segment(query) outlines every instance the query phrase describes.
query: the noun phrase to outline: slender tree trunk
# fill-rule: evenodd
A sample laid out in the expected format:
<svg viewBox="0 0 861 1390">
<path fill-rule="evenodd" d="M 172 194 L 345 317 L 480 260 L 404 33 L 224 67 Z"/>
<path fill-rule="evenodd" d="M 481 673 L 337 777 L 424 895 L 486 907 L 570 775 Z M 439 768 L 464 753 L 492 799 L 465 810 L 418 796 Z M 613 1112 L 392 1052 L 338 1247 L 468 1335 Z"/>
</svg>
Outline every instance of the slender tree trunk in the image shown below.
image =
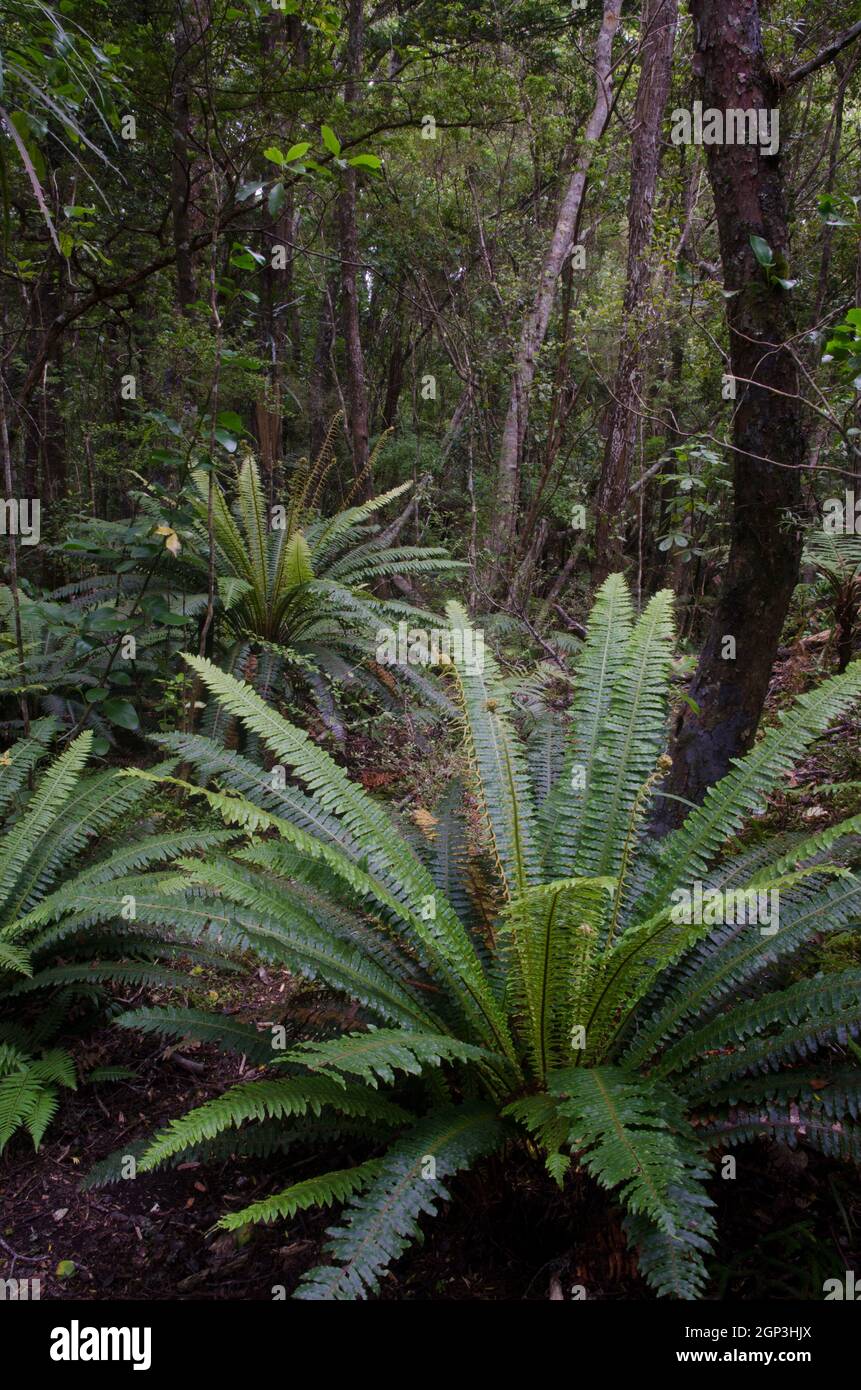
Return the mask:
<svg viewBox="0 0 861 1390">
<path fill-rule="evenodd" d="M 52 373 L 60 374 L 62 365 L 61 346 L 59 342 L 52 351 L 43 368 L 38 391 L 34 395 L 31 408 L 24 418 L 24 466 L 22 482 L 26 495 L 39 495 L 47 502 L 57 502 L 65 493 L 65 459 L 62 421 L 58 419 L 57 407 L 60 388 L 57 382 L 51 380 Z M 32 324 L 29 339 L 34 346 L 42 339 L 47 327 L 62 311 L 55 280 L 53 260 L 49 257 L 43 276 L 33 289 L 31 302 Z"/>
<path fill-rule="evenodd" d="M 311 461 L 316 460 L 324 443 L 328 427 L 327 408 L 327 395 L 331 382 L 331 355 L 335 329 L 333 308 L 337 292 L 337 280 L 333 275 L 324 285 L 308 387 L 309 449 Z"/>
<path fill-rule="evenodd" d="M 654 220 L 653 211 L 661 153 L 661 127 L 672 76 L 672 58 L 678 14 L 678 0 L 645 0 L 642 15 L 641 72 L 635 105 L 631 161 L 631 184 L 628 205 L 628 257 L 619 352 L 603 460 L 595 498 L 595 556 L 592 581 L 597 585 L 622 563 L 626 502 L 631 466 L 631 454 L 637 430 L 639 404 L 642 398 L 642 354 L 645 313 L 651 281 L 650 251 Z"/>
<path fill-rule="evenodd" d="M 341 262 L 341 290 L 349 414 L 348 424 L 353 456 L 353 475 L 356 480 L 363 475 L 368 461 L 369 417 L 365 364 L 360 331 L 358 276 L 360 259 L 357 223 L 357 171 L 349 166 L 342 174 L 343 186 L 338 201 L 338 222 Z M 352 107 L 358 99 L 363 49 L 363 0 L 349 0 L 348 35 L 346 62 L 347 78 L 344 85 L 345 103 Z"/>
<path fill-rule="evenodd" d="M 14 631 L 20 678 L 23 687 L 26 680 L 26 668 L 20 611 L 20 599 L 18 585 L 18 557 L 17 538 L 14 527 L 9 526 L 7 532 L 7 541 L 9 554 L 8 575 L 13 614 Z M 15 494 L 10 443 L 7 421 L 5 385 L 0 377 L 0 450 L 2 454 L 3 480 L 7 499 L 12 500 Z M 19 698 L 24 736 L 30 736 L 30 719 L 27 695 L 22 691 Z"/>
<path fill-rule="evenodd" d="M 183 314 L 188 314 L 191 305 L 198 297 L 197 275 L 191 244 L 193 235 L 192 210 L 193 157 L 190 145 L 192 125 L 190 95 L 191 74 L 194 63 L 194 49 L 199 40 L 201 26 L 197 0 L 177 0 L 176 17 L 174 27 L 174 65 L 171 97 L 172 121 L 171 208 L 174 243 L 176 251 L 176 278 L 178 303 Z"/>
<path fill-rule="evenodd" d="M 388 359 L 382 404 L 380 408 L 380 416 L 382 427 L 387 429 L 395 425 L 400 396 L 403 388 L 404 370 L 409 357 L 409 339 L 404 343 L 403 322 L 403 314 L 400 289 L 398 290 L 396 303 L 392 312 L 392 326 L 390 330 L 391 347 Z"/>
<path fill-rule="evenodd" d="M 269 210 L 268 201 L 262 202 L 261 213 L 263 262 L 260 273 L 261 323 L 261 348 L 267 367 L 267 390 L 265 398 L 257 402 L 256 423 L 261 463 L 272 487 L 275 470 L 282 453 L 283 416 L 282 405 L 282 378 L 286 361 L 297 361 L 299 344 L 298 318 L 294 301 L 294 264 L 298 216 L 292 187 L 287 187 L 282 205 L 274 217 Z M 299 74 L 306 60 L 301 26 L 296 15 L 288 16 L 276 10 L 265 18 L 262 35 L 262 48 L 264 81 L 278 81 L 285 70 Z"/>
<path fill-rule="evenodd" d="M 756 145 L 710 145 L 707 150 L 723 267 L 731 367 L 738 393 L 733 423 L 734 491 L 730 551 L 714 614 L 690 691 L 695 708 L 685 707 L 676 730 L 673 767 L 664 790 L 697 803 L 753 741 L 766 696 L 773 663 L 798 572 L 800 539 L 795 519 L 801 502 L 800 472 L 806 456 L 805 420 L 798 403 L 798 372 L 789 342 L 794 330 L 791 293 L 769 281 L 750 248 L 751 234 L 765 239 L 781 266 L 788 251 L 786 205 L 779 157 L 766 157 Z M 695 28 L 695 70 L 702 78 L 703 108 L 773 110 L 776 90 L 765 62 L 756 0 L 691 0 Z M 680 803 L 664 801 L 660 829 L 679 819 Z"/>
<path fill-rule="evenodd" d="M 584 132 L 581 148 L 558 211 L 554 232 L 540 271 L 537 293 L 523 323 L 511 379 L 509 399 L 498 460 L 497 511 L 494 527 L 497 578 L 507 555 L 513 555 L 523 449 L 528 421 L 529 399 L 538 363 L 538 356 L 545 340 L 555 297 L 556 286 L 566 258 L 573 247 L 585 192 L 588 173 L 597 145 L 608 123 L 612 97 L 611 77 L 612 45 L 620 20 L 621 2 L 613 0 L 605 7 L 596 46 L 594 66 L 596 85 L 595 103 Z"/>
</svg>

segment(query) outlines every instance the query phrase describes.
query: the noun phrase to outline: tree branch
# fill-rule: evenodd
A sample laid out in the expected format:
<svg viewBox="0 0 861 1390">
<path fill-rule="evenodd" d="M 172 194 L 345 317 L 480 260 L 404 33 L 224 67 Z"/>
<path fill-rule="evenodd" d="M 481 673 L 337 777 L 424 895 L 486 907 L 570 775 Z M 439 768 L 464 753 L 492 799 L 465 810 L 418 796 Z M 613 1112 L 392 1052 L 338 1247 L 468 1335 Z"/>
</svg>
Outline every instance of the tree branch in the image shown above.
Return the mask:
<svg viewBox="0 0 861 1390">
<path fill-rule="evenodd" d="M 850 28 L 840 35 L 836 37 L 812 59 L 794 69 L 784 77 L 778 77 L 777 81 L 780 88 L 785 90 L 795 85 L 828 63 L 861 34 L 861 19 Z"/>
</svg>

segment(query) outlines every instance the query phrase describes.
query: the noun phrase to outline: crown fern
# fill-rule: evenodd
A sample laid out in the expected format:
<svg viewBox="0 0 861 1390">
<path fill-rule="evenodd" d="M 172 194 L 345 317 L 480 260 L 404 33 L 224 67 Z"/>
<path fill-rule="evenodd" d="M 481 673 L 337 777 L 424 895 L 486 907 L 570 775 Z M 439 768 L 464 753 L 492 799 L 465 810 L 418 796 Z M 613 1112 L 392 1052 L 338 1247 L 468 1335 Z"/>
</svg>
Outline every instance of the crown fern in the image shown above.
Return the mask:
<svg viewBox="0 0 861 1390">
<path fill-rule="evenodd" d="M 808 837 L 729 855 L 726 846 L 810 745 L 861 693 L 861 664 L 800 699 L 666 841 L 656 846 L 647 825 L 666 767 L 664 749 L 673 630 L 669 595 L 659 593 L 635 622 L 622 578 L 613 575 L 600 590 L 580 655 L 571 726 L 553 787 L 541 760 L 537 795 L 506 687 L 491 659 L 479 675 L 455 663 L 451 675 L 481 820 L 479 851 L 492 868 L 478 895 L 455 798 L 449 797 L 436 829 L 442 842 L 418 852 L 412 837 L 323 751 L 266 705 L 252 689 L 200 658 L 188 660 L 213 697 L 289 769 L 295 785 L 279 791 L 264 784 L 259 770 L 205 738 L 167 738 L 166 748 L 198 768 L 202 785 L 193 786 L 245 838 L 181 869 L 219 918 L 218 932 L 360 1001 L 364 1027 L 336 1039 L 300 1045 L 250 1081 L 167 1127 L 143 1152 L 146 1169 L 217 1140 L 241 1149 L 296 1140 L 295 1116 L 311 1114 L 322 1135 L 349 1123 L 367 1125 L 381 1151 L 366 1164 L 313 1179 L 230 1217 L 229 1224 L 291 1215 L 309 1203 L 345 1202 L 339 1223 L 329 1231 L 326 1264 L 305 1276 L 297 1296 L 313 1300 L 365 1297 L 449 1194 L 444 1181 L 505 1145 L 536 1145 L 560 1186 L 573 1166 L 583 1168 L 618 1201 L 644 1276 L 658 1295 L 694 1299 L 705 1292 L 714 1218 L 706 1184 L 721 1146 L 776 1133 L 849 1158 L 859 1153 L 859 1081 L 840 1053 L 861 1024 L 861 980 L 854 970 L 788 983 L 785 969 L 802 970 L 811 940 L 859 921 L 861 880 L 851 869 L 858 819 Z M 780 922 L 766 935 L 750 922 L 710 925 L 677 919 L 674 894 L 701 879 L 723 906 L 730 887 L 780 892 Z M 453 606 L 450 619 L 465 626 L 467 616 Z M 804 1066 L 815 1053 L 817 1078 Z"/>
</svg>

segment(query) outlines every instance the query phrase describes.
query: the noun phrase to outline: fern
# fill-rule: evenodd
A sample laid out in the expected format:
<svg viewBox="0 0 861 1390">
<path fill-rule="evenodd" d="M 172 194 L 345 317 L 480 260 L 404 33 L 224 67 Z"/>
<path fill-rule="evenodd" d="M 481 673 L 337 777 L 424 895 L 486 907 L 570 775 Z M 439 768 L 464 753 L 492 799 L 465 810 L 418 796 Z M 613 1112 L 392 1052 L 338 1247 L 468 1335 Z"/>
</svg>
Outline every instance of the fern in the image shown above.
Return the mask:
<svg viewBox="0 0 861 1390">
<path fill-rule="evenodd" d="M 174 956 L 176 943 L 165 933 L 148 938 L 141 929 L 148 920 L 165 926 L 175 922 L 177 897 L 157 890 L 156 879 L 139 874 L 174 857 L 181 846 L 188 853 L 225 844 L 232 836 L 223 831 L 144 836 L 115 849 L 108 837 L 131 813 L 138 814 L 152 788 L 112 772 L 84 772 L 94 735 L 87 729 L 37 775 L 39 765 L 48 757 L 57 726 L 52 720 L 34 722 L 31 736 L 12 745 L 0 781 L 4 836 L 0 844 L 0 1004 L 3 1016 L 2 1037 L 15 1033 L 23 1043 L 19 1065 L 3 1077 L 0 1107 L 0 1149 L 21 1125 L 28 1129 L 37 1147 L 58 1106 L 59 1088 L 76 1085 L 71 1059 L 64 1049 L 37 1050 L 63 1033 L 73 1007 L 80 1017 L 107 1002 L 110 986 L 125 984 L 186 988 L 188 975 L 165 967 L 152 958 Z M 123 908 L 137 894 L 134 926 L 124 920 Z M 97 924 L 104 927 L 98 935 L 87 930 Z"/>
<path fill-rule="evenodd" d="M 74 1089 L 77 1083 L 74 1063 L 68 1052 L 60 1049 L 45 1051 L 37 1058 L 0 1044 L 0 1154 L 18 1127 L 27 1127 L 37 1151 L 47 1126 L 57 1109 L 57 1089 L 59 1085 Z"/>
<path fill-rule="evenodd" d="M 344 1202 L 355 1193 L 365 1188 L 380 1171 L 380 1160 L 370 1160 L 353 1168 L 336 1171 L 295 1184 L 281 1192 L 222 1218 L 217 1224 L 221 1229 L 236 1230 L 250 1223 L 268 1223 L 280 1219 L 288 1219 L 301 1210 Z"/>
<path fill-rule="evenodd" d="M 585 1171 L 623 1207 L 625 1228 L 645 1278 L 659 1297 L 698 1298 L 706 1293 L 715 1222 L 707 1186 L 719 1149 L 766 1133 L 857 1159 L 859 1080 L 840 1054 L 861 1026 L 861 971 L 809 976 L 810 946 L 826 931 L 854 931 L 861 919 L 861 879 L 854 871 L 861 818 L 852 817 L 826 831 L 739 848 L 737 835 L 830 721 L 861 697 L 861 663 L 803 696 L 657 848 L 647 830 L 666 767 L 664 744 L 673 628 L 668 594 L 659 594 L 635 623 L 624 582 L 616 575 L 602 587 L 579 654 L 567 747 L 552 746 L 540 769 L 538 805 L 511 692 L 491 657 L 479 673 L 458 656 L 452 673 L 479 826 L 473 836 L 458 812 L 464 793 L 455 785 L 426 836 L 405 830 L 324 752 L 250 688 L 203 659 L 188 660 L 222 712 L 291 773 L 291 787 L 275 790 L 252 760 L 202 737 L 170 736 L 165 749 L 195 767 L 200 785 L 181 784 L 220 814 L 234 836 L 161 872 L 155 894 L 138 887 L 147 922 L 186 920 L 189 934 L 208 917 L 227 950 L 241 945 L 352 997 L 361 1011 L 355 1030 L 272 1057 L 263 1074 L 174 1122 L 145 1149 L 144 1166 L 195 1156 L 282 1152 L 296 1142 L 325 1145 L 326 1135 L 361 1133 L 369 1144 L 367 1163 L 302 1183 L 226 1219 L 229 1225 L 288 1216 L 310 1205 L 346 1204 L 328 1243 L 327 1264 L 307 1275 L 296 1296 L 314 1299 L 367 1297 L 449 1194 L 442 1181 L 505 1144 L 523 1144 L 563 1188 L 572 1169 Z M 779 892 L 779 920 L 767 934 L 728 913 L 731 892 Z M 305 533 L 312 557 L 367 523 L 368 510 L 351 508 L 331 531 L 311 525 Z M 678 894 L 702 881 L 722 922 L 689 920 L 676 912 Z M 92 883 L 71 923 L 106 919 L 106 895 Z M 142 1024 L 166 1032 L 173 1026 L 160 1012 Z M 780 989 L 782 968 L 791 963 L 796 981 Z M 468 617 L 453 605 L 449 620 L 466 628 Z M 813 1080 L 799 1064 L 816 1054 Z"/>
<path fill-rule="evenodd" d="M 179 1153 L 219 1134 L 229 1128 L 238 1128 L 250 1120 L 274 1119 L 307 1114 L 319 1116 L 327 1106 L 344 1115 L 377 1118 L 387 1122 L 405 1117 L 398 1108 L 371 1089 L 352 1086 L 328 1076 L 300 1077 L 277 1080 L 263 1080 L 258 1083 L 241 1083 L 178 1120 L 174 1120 L 146 1147 L 139 1164 L 141 1172 L 153 1169 Z"/>
<path fill-rule="evenodd" d="M 388 1083 L 394 1080 L 396 1072 L 420 1075 L 427 1066 L 438 1066 L 445 1061 L 500 1062 L 499 1058 L 451 1037 L 409 1033 L 399 1030 L 375 1029 L 365 1034 L 356 1033 L 321 1043 L 307 1043 L 285 1056 L 285 1062 L 301 1064 L 312 1072 L 327 1069 L 355 1076 L 375 1087 L 380 1080 Z"/>
<path fill-rule="evenodd" d="M 377 1289 L 381 1273 L 418 1236 L 420 1217 L 435 1214 L 439 1202 L 449 1199 L 449 1192 L 441 1181 L 472 1165 L 477 1159 L 496 1150 L 504 1140 L 506 1130 L 492 1106 L 469 1104 L 437 1112 L 414 1128 L 378 1162 L 376 1174 L 361 1196 L 354 1196 L 345 1209 L 342 1225 L 330 1230 L 327 1251 L 338 1264 L 316 1268 L 303 1278 L 296 1296 L 305 1300 L 324 1301 L 360 1298 Z"/>
</svg>

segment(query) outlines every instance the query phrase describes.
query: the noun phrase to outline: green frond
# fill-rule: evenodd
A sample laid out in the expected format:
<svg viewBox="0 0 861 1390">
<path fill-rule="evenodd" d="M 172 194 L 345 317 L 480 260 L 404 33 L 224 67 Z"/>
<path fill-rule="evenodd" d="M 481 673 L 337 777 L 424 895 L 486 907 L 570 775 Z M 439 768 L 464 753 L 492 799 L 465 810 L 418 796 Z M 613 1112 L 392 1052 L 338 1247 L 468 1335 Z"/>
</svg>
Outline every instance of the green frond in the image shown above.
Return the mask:
<svg viewBox="0 0 861 1390">
<path fill-rule="evenodd" d="M 91 750 L 93 734 L 88 730 L 78 736 L 43 774 L 26 809 L 6 836 L 0 849 L 0 912 L 4 911 L 21 873 L 42 838 L 49 830 L 53 820 L 71 795 Z"/>
<path fill-rule="evenodd" d="M 0 970 L 7 970 L 27 976 L 33 976 L 33 966 L 30 956 L 24 951 L 7 942 L 0 940 Z"/>
<path fill-rule="evenodd" d="M 549 1069 L 569 1059 L 572 1043 L 572 1027 L 582 1021 L 579 1012 L 593 979 L 598 931 L 608 897 L 615 888 L 612 878 L 574 879 L 553 882 L 527 890 L 506 907 L 503 917 L 503 939 L 510 941 L 509 999 L 513 1010 L 521 1014 L 533 1066 L 538 1077 L 543 1080 Z"/>
<path fill-rule="evenodd" d="M 251 455 L 247 455 L 239 470 L 237 489 L 237 507 L 242 524 L 248 559 L 253 577 L 253 584 L 258 593 L 266 595 L 268 586 L 270 535 L 267 524 L 264 494 L 256 461 Z"/>
<path fill-rule="evenodd" d="M 687 1092 L 718 1085 L 746 1072 L 776 1068 L 782 1060 L 808 1057 L 827 1039 L 843 1041 L 861 1028 L 861 970 L 852 969 L 801 981 L 784 990 L 744 1002 L 703 1026 L 689 1031 L 663 1055 L 652 1075 L 664 1079 L 683 1071 L 687 1074 L 673 1082 Z"/>
<path fill-rule="evenodd" d="M 832 1157 L 861 1162 L 861 1079 L 859 1071 L 846 1069 L 823 1077 L 805 1075 L 796 1071 L 747 1077 L 732 1082 L 709 1098 L 708 1111 L 698 1120 L 698 1133 L 708 1142 L 728 1147 L 764 1136 L 795 1147 L 801 1144 L 812 1146 Z"/>
<path fill-rule="evenodd" d="M 587 623 L 586 636 L 577 661 L 574 699 L 571 710 L 571 743 L 558 781 L 542 806 L 539 818 L 542 852 L 550 878 L 565 878 L 572 874 L 587 789 L 593 777 L 595 762 L 612 692 L 623 666 L 632 627 L 632 607 L 629 593 L 622 574 L 608 576 L 599 589 Z"/>
<path fill-rule="evenodd" d="M 8 998 L 19 997 L 58 985 L 118 983 L 137 986 L 148 985 L 165 988 L 181 988 L 189 986 L 188 974 L 141 962 L 127 963 L 86 961 L 79 964 L 50 967 L 39 971 L 31 977 L 14 984 L 6 992 Z"/>
<path fill-rule="evenodd" d="M 694 1131 L 683 1119 L 677 1099 L 669 1089 L 613 1068 L 571 1067 L 551 1075 L 548 1089 L 558 1100 L 559 1113 L 569 1122 L 568 1142 L 577 1152 L 579 1161 L 602 1186 L 617 1193 L 624 1206 L 634 1215 L 644 1215 L 667 1235 L 675 1236 L 679 1222 L 678 1191 L 689 1186 L 691 1154 L 695 1151 Z"/>
<path fill-rule="evenodd" d="M 387 1122 L 407 1121 L 407 1114 L 370 1088 L 348 1085 L 341 1078 L 319 1075 L 240 1083 L 218 1097 L 174 1120 L 149 1143 L 138 1164 L 139 1171 L 149 1171 L 177 1154 L 229 1129 L 237 1129 L 249 1121 L 311 1115 L 320 1116 L 324 1109 L 330 1108 L 341 1115 L 377 1118 Z"/>
<path fill-rule="evenodd" d="M 513 898 L 538 881 L 539 865 L 535 842 L 534 810 L 530 783 L 524 751 L 513 724 L 510 699 L 492 656 L 485 650 L 482 660 L 466 660 L 467 635 L 473 633 L 471 651 L 477 653 L 474 633 L 466 613 L 458 604 L 448 603 L 446 612 L 451 628 L 464 634 L 460 649 L 453 660 L 460 700 L 464 714 L 469 756 L 498 867 L 507 896 Z"/>
<path fill-rule="evenodd" d="M 344 771 L 304 733 L 287 723 L 252 691 L 202 658 L 186 658 L 219 700 L 261 737 L 279 761 L 293 769 L 326 814 L 337 814 L 367 854 L 369 867 L 379 865 L 397 886 L 392 893 L 380 889 L 379 880 L 354 868 L 344 856 L 279 820 L 278 831 L 314 858 L 323 858 L 357 890 L 371 890 L 376 898 L 401 914 L 425 946 L 446 984 L 476 1028 L 510 1054 L 511 1044 L 502 1014 L 490 990 L 473 945 L 456 914 L 436 890 L 431 875 L 406 842 L 394 832 L 386 815 L 364 791 L 351 782 Z M 259 828 L 265 820 L 263 813 L 236 809 L 247 829 Z M 421 916 L 421 906 L 428 898 L 435 900 L 435 914 L 432 919 Z M 222 797 L 217 803 L 222 811 L 231 809 Z"/>
<path fill-rule="evenodd" d="M 320 978 L 371 1008 L 387 1021 L 434 1031 L 433 1013 L 418 1000 L 405 983 L 392 975 L 379 954 L 372 959 L 351 942 L 341 940 L 328 929 L 324 913 L 309 911 L 298 896 L 284 894 L 279 885 L 268 882 L 265 877 L 251 875 L 229 861 L 214 861 L 198 864 L 190 860 L 186 866 L 195 881 L 217 890 L 222 900 L 229 900 L 248 910 L 256 929 L 254 933 L 258 948 L 268 935 L 273 950 L 284 964 L 311 979 Z M 255 849 L 249 852 L 256 858 L 259 852 Z"/>
<path fill-rule="evenodd" d="M 401 1029 L 375 1029 L 347 1034 L 331 1040 L 305 1043 L 287 1054 L 283 1060 L 289 1064 L 300 1064 L 313 1073 L 325 1069 L 354 1076 L 376 1088 L 380 1080 L 388 1084 L 394 1081 L 396 1072 L 420 1076 L 426 1067 L 436 1067 L 450 1061 L 470 1061 L 493 1067 L 505 1063 L 503 1059 L 482 1049 L 445 1035 L 412 1033 Z"/>
<path fill-rule="evenodd" d="M 639 917 L 650 916 L 677 886 L 705 878 L 709 863 L 714 860 L 726 840 L 739 829 L 746 819 L 764 808 L 766 799 L 783 777 L 802 757 L 812 742 L 847 708 L 861 697 L 861 662 L 855 662 L 842 674 L 829 678 L 821 686 L 799 697 L 745 757 L 736 761 L 732 771 L 708 790 L 701 806 L 691 810 L 680 828 L 664 838 L 656 855 L 652 879 L 636 903 Z"/>
<path fill-rule="evenodd" d="M 592 761 L 591 774 L 586 785 L 574 874 L 588 876 L 618 875 L 630 817 L 644 783 L 654 771 L 666 739 L 667 691 L 673 637 L 672 592 L 662 591 L 655 595 L 634 627 L 626 647 L 622 667 L 616 676 Z"/>
<path fill-rule="evenodd" d="M 223 559 L 222 568 L 234 577 L 243 579 L 254 589 L 254 573 L 249 558 L 247 545 L 231 513 L 221 488 L 215 484 L 213 488 L 213 528 L 216 545 Z M 196 490 L 196 496 L 192 498 L 192 504 L 197 514 L 204 536 L 207 528 L 209 484 L 209 474 L 201 471 L 192 473 L 192 482 Z"/>
<path fill-rule="evenodd" d="M 44 1052 L 36 1060 L 0 1043 L 0 1155 L 17 1129 L 24 1125 L 29 1131 L 37 1150 L 46 1128 L 56 1108 L 56 1085 L 75 1089 L 77 1082 L 74 1062 L 68 1053 L 58 1048 Z"/>
<path fill-rule="evenodd" d="M 5 752 L 8 763 L 0 766 L 0 816 L 4 816 L 14 800 L 25 786 L 31 773 L 45 755 L 59 726 L 55 718 L 36 721 L 31 727 L 31 737 L 14 742 Z"/>
<path fill-rule="evenodd" d="M 281 1192 L 257 1202 L 224 1217 L 217 1224 L 219 1229 L 236 1230 L 250 1223 L 267 1223 L 292 1217 L 297 1211 L 344 1202 L 355 1193 L 363 1190 L 378 1174 L 382 1165 L 380 1160 L 370 1160 L 352 1168 L 333 1171 L 295 1184 Z"/>
<path fill-rule="evenodd" d="M 711 1210 L 713 1204 L 700 1184 L 708 1175 L 706 1169 L 691 1165 L 685 1187 L 670 1189 L 675 1211 L 674 1232 L 670 1234 L 652 1223 L 646 1216 L 629 1214 L 625 1217 L 624 1228 L 629 1245 L 636 1251 L 640 1270 L 649 1286 L 660 1296 L 683 1300 L 696 1300 L 703 1297 L 708 1283 L 707 1257 L 711 1254 L 715 1229 L 715 1220 Z"/>
<path fill-rule="evenodd" d="M 673 975 L 655 1009 L 639 1011 L 638 1028 L 625 1053 L 625 1065 L 641 1066 L 692 1017 L 706 1013 L 729 995 L 745 989 L 758 975 L 801 950 L 816 933 L 843 931 L 861 913 L 861 879 L 854 877 L 811 887 L 780 902 L 780 920 L 775 934 L 766 936 L 746 922 L 715 926 Z"/>
<path fill-rule="evenodd" d="M 301 531 L 297 531 L 284 542 L 281 553 L 279 568 L 276 578 L 278 586 L 276 593 L 280 595 L 286 589 L 297 589 L 315 579 L 309 546 Z"/>
<path fill-rule="evenodd" d="M 56 1091 L 50 1086 L 45 1086 L 28 1112 L 25 1121 L 25 1125 L 31 1136 L 35 1149 L 38 1150 L 47 1127 L 56 1113 L 58 1106 L 58 1097 Z"/>
<path fill-rule="evenodd" d="M 471 1166 L 475 1161 L 499 1148 L 507 1133 L 494 1107 L 485 1104 L 471 1103 L 430 1114 L 385 1154 L 375 1177 L 361 1195 L 354 1195 L 343 1213 L 340 1226 L 330 1229 L 326 1251 L 336 1263 L 314 1269 L 304 1276 L 295 1297 L 315 1301 L 362 1299 L 375 1290 L 384 1271 L 420 1236 L 420 1217 L 435 1215 L 438 1204 L 450 1196 L 442 1181 Z"/>
<path fill-rule="evenodd" d="M 88 846 L 93 838 L 105 830 L 122 815 L 143 799 L 147 791 L 144 785 L 131 783 L 113 771 L 80 778 L 70 792 L 62 808 L 55 814 L 49 827 L 33 847 L 7 900 L 6 912 L 12 917 L 26 913 L 29 907 L 39 902 L 58 877 Z"/>
<path fill-rule="evenodd" d="M 277 1055 L 273 1050 L 272 1036 L 234 1018 L 200 1010 L 175 1007 L 150 1007 L 134 1009 L 119 1015 L 113 1020 L 117 1026 L 179 1039 L 191 1038 L 199 1042 L 214 1043 L 222 1050 L 244 1055 L 253 1063 L 264 1064 L 273 1060 Z"/>
<path fill-rule="evenodd" d="M 359 505 L 351 507 L 337 514 L 330 520 L 308 533 L 313 557 L 315 561 L 330 554 L 336 542 L 343 540 L 346 534 L 362 524 L 393 501 L 402 496 L 413 487 L 413 482 L 409 480 Z"/>
<path fill-rule="evenodd" d="M 563 1186 L 564 1178 L 571 1166 L 571 1155 L 562 1151 L 568 1147 L 569 1120 L 560 1114 L 556 1101 L 547 1092 L 543 1091 L 522 1097 L 506 1106 L 501 1112 L 503 1116 L 523 1125 L 538 1140 L 545 1151 L 545 1165 L 559 1187 Z"/>
<path fill-rule="evenodd" d="M 525 747 L 527 761 L 537 814 L 536 821 L 539 844 L 542 836 L 542 813 L 544 805 L 559 782 L 565 762 L 566 726 L 561 716 L 554 710 L 548 710 L 538 717 L 528 736 Z"/>
</svg>

